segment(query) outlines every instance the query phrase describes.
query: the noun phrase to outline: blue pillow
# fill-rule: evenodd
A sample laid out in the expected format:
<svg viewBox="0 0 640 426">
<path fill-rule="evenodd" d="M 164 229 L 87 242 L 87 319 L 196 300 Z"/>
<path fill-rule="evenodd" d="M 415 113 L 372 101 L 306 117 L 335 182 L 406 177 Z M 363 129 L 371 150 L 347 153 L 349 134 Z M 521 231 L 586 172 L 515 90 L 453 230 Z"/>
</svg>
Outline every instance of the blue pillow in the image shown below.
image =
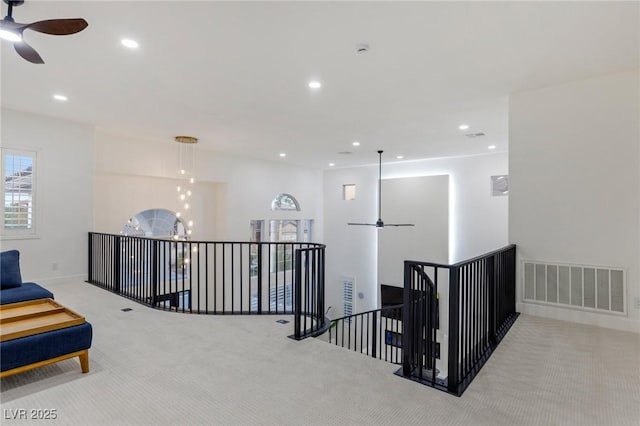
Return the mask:
<svg viewBox="0 0 640 426">
<path fill-rule="evenodd" d="M 19 261 L 19 251 L 15 250 L 0 253 L 0 289 L 4 290 L 5 289 L 20 287 L 22 284 Z"/>
</svg>

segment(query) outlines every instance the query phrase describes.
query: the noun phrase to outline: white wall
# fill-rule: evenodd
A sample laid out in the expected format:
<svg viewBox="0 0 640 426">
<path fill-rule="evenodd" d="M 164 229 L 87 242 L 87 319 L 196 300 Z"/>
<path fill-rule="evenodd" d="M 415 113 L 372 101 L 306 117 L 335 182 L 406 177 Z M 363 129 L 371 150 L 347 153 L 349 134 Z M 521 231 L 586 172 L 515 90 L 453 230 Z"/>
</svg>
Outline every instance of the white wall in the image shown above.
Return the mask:
<svg viewBox="0 0 640 426">
<path fill-rule="evenodd" d="M 508 241 L 508 196 L 491 196 L 490 179 L 492 175 L 509 174 L 508 154 L 504 151 L 482 155 L 440 158 L 384 164 L 383 169 L 383 179 L 419 176 L 450 175 L 450 196 L 449 215 L 450 213 L 449 263 L 459 262 L 505 246 Z"/>
<path fill-rule="evenodd" d="M 328 315 L 334 319 L 342 315 L 342 292 L 340 276 L 356 277 L 356 291 L 364 293 L 364 299 L 357 299 L 356 311 L 363 311 L 378 308 L 377 267 L 377 232 L 367 227 L 348 227 L 346 222 L 375 222 L 377 218 L 377 166 L 326 170 L 324 177 L 324 212 L 325 242 L 327 246 L 327 305 L 334 306 Z M 508 174 L 508 158 L 505 152 L 476 156 L 443 158 L 382 164 L 383 180 L 404 177 L 413 177 L 443 175 L 449 175 L 449 263 L 464 260 L 501 247 L 507 244 L 508 215 L 508 197 L 490 197 L 490 175 Z M 357 187 L 356 201 L 342 201 L 342 184 L 355 183 Z M 437 261 L 441 259 L 412 259 L 416 260 Z"/>
<path fill-rule="evenodd" d="M 228 240 L 247 241 L 250 236 L 249 224 L 251 219 L 289 218 L 314 220 L 314 233 L 316 242 L 322 235 L 322 171 L 288 165 L 286 160 L 270 162 L 254 160 L 206 150 L 196 145 L 196 165 L 195 177 L 198 182 L 216 185 L 214 204 L 210 198 L 201 200 L 201 205 L 196 205 L 197 217 L 202 217 L 206 223 L 218 220 L 224 222 L 224 226 L 217 224 L 214 234 L 206 233 L 203 237 L 214 235 L 218 238 Z M 98 128 L 96 135 L 96 182 L 101 186 L 96 189 L 96 219 L 96 226 L 104 226 L 110 229 L 94 229 L 105 232 L 119 232 L 120 226 L 108 218 L 115 216 L 127 219 L 137 212 L 141 205 L 149 206 L 160 202 L 156 186 L 168 181 L 175 189 L 175 181 L 178 177 L 178 162 L 179 145 L 171 139 L 161 139 L 144 136 L 118 133 Z M 120 202 L 110 194 L 111 203 L 106 205 L 98 199 L 104 191 L 99 189 L 118 184 L 130 179 L 142 185 L 141 190 L 123 192 Z M 288 193 L 296 197 L 303 209 L 299 212 L 272 212 L 270 208 L 272 199 L 279 193 Z M 166 208 L 173 210 L 174 198 L 167 194 Z M 144 183 L 133 177 L 145 177 Z M 127 202 L 134 195 L 136 203 Z M 196 225 L 194 232 L 199 232 Z"/>
<path fill-rule="evenodd" d="M 426 260 L 446 264 L 448 259 L 449 233 L 449 214 L 448 210 L 449 188 L 449 175 L 388 179 L 382 181 L 382 217 L 385 223 L 412 223 L 414 227 L 387 227 L 377 230 L 378 240 L 378 283 L 403 287 L 404 271 L 404 260 Z"/>
<path fill-rule="evenodd" d="M 360 168 L 340 169 L 326 171 L 324 177 L 324 242 L 327 246 L 326 253 L 326 274 L 325 278 L 326 294 L 326 307 L 332 307 L 328 314 L 331 319 L 343 316 L 341 276 L 355 278 L 355 292 L 362 292 L 363 298 L 356 298 L 354 313 L 377 308 L 377 232 L 375 228 L 364 226 L 348 226 L 347 222 L 374 223 L 377 219 L 377 167 L 361 167 Z M 356 184 L 356 199 L 349 201 L 343 200 L 342 189 L 344 184 Z"/>
<path fill-rule="evenodd" d="M 183 181 L 177 179 L 100 173 L 96 175 L 94 189 L 99 196 L 95 198 L 94 228 L 100 232 L 119 233 L 128 220 L 141 211 L 158 208 L 165 209 L 175 212 L 180 211 L 185 221 L 194 221 L 192 239 L 205 241 L 223 240 L 226 233 L 226 185 L 199 181 L 193 185 L 193 195 L 189 201 L 190 209 L 186 212 L 179 201 L 176 189 L 176 185 L 184 185 Z"/>
<path fill-rule="evenodd" d="M 48 280 L 72 276 L 86 277 L 87 267 L 87 233 L 92 227 L 93 209 L 94 134 L 92 126 L 84 125 L 2 108 L 1 144 L 4 148 L 39 149 L 37 168 L 37 197 L 36 218 L 38 239 L 5 239 L 1 241 L 2 251 L 16 249 L 21 252 L 21 269 L 23 280 L 43 282 Z"/>
<path fill-rule="evenodd" d="M 632 302 L 640 296 L 639 253 L 640 231 L 639 219 L 640 175 L 640 135 L 639 114 L 640 92 L 639 75 L 639 70 L 514 94 L 510 102 L 510 158 L 511 179 L 509 240 L 518 245 L 518 259 L 537 260 L 572 264 L 621 267 L 626 271 L 628 317 L 592 313 L 563 307 L 551 307 L 522 303 L 522 270 L 518 264 L 518 309 L 522 312 L 623 329 L 640 331 L 640 311 Z"/>
</svg>

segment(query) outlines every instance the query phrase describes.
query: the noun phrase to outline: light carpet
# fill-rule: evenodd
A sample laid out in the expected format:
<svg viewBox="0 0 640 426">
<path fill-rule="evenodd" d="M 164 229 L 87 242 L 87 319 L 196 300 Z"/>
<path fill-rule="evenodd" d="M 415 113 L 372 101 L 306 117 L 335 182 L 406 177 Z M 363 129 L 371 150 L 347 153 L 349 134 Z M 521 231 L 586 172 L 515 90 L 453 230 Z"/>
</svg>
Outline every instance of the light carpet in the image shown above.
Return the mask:
<svg viewBox="0 0 640 426">
<path fill-rule="evenodd" d="M 393 374 L 398 367 L 311 338 L 299 342 L 285 337 L 292 332 L 291 324 L 276 324 L 277 316 L 202 316 L 152 310 L 78 280 L 49 286 L 59 302 L 85 316 L 94 326 L 94 339 L 90 354 L 90 372 L 82 375 L 77 359 L 69 360 L 1 380 L 2 425 L 50 424 L 67 425 L 311 424 L 470 425 L 640 425 L 640 335 L 522 315 L 463 396 L 459 398 L 404 379 Z M 55 409 L 56 420 L 9 419 L 16 409 Z M 129 306 L 130 312 L 120 311 Z"/>
</svg>

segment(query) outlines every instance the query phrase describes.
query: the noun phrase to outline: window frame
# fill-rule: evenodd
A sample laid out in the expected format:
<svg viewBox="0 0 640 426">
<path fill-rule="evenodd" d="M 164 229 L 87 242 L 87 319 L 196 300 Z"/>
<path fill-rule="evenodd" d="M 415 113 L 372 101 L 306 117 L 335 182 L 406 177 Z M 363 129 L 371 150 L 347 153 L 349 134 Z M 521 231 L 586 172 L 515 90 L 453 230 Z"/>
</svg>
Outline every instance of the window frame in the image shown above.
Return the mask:
<svg viewBox="0 0 640 426">
<path fill-rule="evenodd" d="M 0 225 L 0 240 L 36 239 L 40 238 L 39 231 L 38 220 L 41 204 L 39 187 L 40 180 L 39 165 L 42 156 L 40 149 L 32 148 L 22 148 L 0 147 L 0 169 L 4 180 L 6 172 L 6 161 L 8 156 L 24 156 L 32 158 L 31 217 L 31 227 L 27 229 L 10 229 L 5 227 L 4 217 L 5 211 L 5 200 L 6 186 L 4 181 L 0 190 L 0 195 L 3 199 L 3 203 L 0 207 L 0 213 L 4 219 L 1 227 Z"/>
<path fill-rule="evenodd" d="M 352 183 L 348 183 L 350 184 L 343 184 L 342 189 L 342 197 L 343 201 L 352 201 L 356 199 L 356 184 Z"/>
</svg>

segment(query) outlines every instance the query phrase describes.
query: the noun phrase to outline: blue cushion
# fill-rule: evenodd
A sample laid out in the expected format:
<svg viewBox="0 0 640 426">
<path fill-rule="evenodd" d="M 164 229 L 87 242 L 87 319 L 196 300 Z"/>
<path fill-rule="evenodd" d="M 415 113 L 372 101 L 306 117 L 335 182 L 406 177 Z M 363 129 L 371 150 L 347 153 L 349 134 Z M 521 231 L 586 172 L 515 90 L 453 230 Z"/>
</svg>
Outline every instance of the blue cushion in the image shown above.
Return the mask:
<svg viewBox="0 0 640 426">
<path fill-rule="evenodd" d="M 0 345 L 0 371 L 5 371 L 75 352 L 90 348 L 92 339 L 92 328 L 90 323 L 86 322 L 83 324 L 11 340 L 3 341 Z"/>
<path fill-rule="evenodd" d="M 20 272 L 19 259 L 19 252 L 16 250 L 11 250 L 0 253 L 0 288 L 1 290 L 18 287 L 22 286 L 22 280 Z"/>
<path fill-rule="evenodd" d="M 49 298 L 54 299 L 54 294 L 35 283 L 25 283 L 21 286 L 0 291 L 0 305 L 38 299 Z"/>
</svg>

